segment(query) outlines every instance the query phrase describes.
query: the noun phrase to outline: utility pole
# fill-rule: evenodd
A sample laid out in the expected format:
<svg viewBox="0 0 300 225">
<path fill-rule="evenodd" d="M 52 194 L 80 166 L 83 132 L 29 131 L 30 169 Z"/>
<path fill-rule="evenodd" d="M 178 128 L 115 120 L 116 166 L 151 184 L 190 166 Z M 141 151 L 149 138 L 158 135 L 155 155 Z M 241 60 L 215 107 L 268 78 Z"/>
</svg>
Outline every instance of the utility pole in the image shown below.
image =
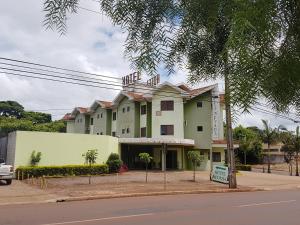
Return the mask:
<svg viewBox="0 0 300 225">
<path fill-rule="evenodd" d="M 230 87 L 228 75 L 228 70 L 226 67 L 225 72 L 225 102 L 226 120 L 227 140 L 227 150 L 228 156 L 229 176 L 229 188 L 237 188 L 236 174 L 235 167 L 235 156 L 233 142 L 232 122 L 231 109 L 230 89 Z"/>
</svg>

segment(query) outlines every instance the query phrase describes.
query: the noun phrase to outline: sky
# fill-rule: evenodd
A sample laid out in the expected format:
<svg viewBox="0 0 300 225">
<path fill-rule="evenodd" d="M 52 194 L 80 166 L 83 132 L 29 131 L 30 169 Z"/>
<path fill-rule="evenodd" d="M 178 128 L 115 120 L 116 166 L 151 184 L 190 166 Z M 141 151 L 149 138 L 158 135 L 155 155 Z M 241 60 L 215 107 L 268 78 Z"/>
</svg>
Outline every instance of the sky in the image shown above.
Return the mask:
<svg viewBox="0 0 300 225">
<path fill-rule="evenodd" d="M 44 13 L 42 0 L 10 0 L 8 1 L 0 1 L 0 57 L 5 57 L 49 65 L 111 76 L 118 78 L 133 72 L 130 66 L 130 62 L 124 56 L 124 42 L 127 36 L 119 27 L 115 27 L 107 17 L 102 14 L 80 9 L 77 15 L 71 15 L 68 20 L 68 31 L 66 35 L 60 35 L 57 31 L 46 30 L 43 26 Z M 0 72 L 0 101 L 11 100 L 17 101 L 24 106 L 26 110 L 32 110 L 50 113 L 54 119 L 60 119 L 66 112 L 70 112 L 75 106 L 89 107 L 95 99 L 112 100 L 119 91 L 53 82 L 14 76 Z M 245 126 L 262 126 L 261 119 L 269 120 L 271 126 L 276 127 L 283 125 L 290 129 L 294 129 L 295 125 L 292 121 L 251 110 L 251 114 L 240 113 L 235 120 L 234 126 L 241 124 Z M 174 83 L 186 82 L 186 70 L 178 70 L 174 75 L 161 79 Z M 97 2 L 93 0 L 80 0 L 80 7 L 100 12 L 100 8 Z M 224 87 L 223 82 L 219 80 L 198 84 L 202 86 L 218 82 L 221 91 Z M 145 74 L 142 79 L 147 79 Z"/>
</svg>

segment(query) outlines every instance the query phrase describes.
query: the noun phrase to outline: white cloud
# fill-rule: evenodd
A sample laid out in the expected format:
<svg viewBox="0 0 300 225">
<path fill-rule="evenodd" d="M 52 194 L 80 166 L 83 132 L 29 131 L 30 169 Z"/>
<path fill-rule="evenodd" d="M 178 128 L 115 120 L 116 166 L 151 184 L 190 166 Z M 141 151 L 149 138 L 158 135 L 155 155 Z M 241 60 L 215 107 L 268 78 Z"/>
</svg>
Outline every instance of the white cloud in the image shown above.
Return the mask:
<svg viewBox="0 0 300 225">
<path fill-rule="evenodd" d="M 65 36 L 61 36 L 56 31 L 45 30 L 42 24 L 44 18 L 44 14 L 42 10 L 43 5 L 43 1 L 30 0 L 23 1 L 12 0 L 0 2 L 0 53 L 1 57 L 13 58 L 89 72 L 103 74 L 111 76 L 120 77 L 131 72 L 130 63 L 123 57 L 125 34 L 120 28 L 114 27 L 110 21 L 106 16 L 86 11 L 80 9 L 78 15 L 69 16 L 68 25 L 68 32 Z M 112 100 L 117 91 L 96 88 L 30 79 L 18 77 L 14 77 L 0 73 L 0 92 L 1 100 L 15 100 L 21 103 L 27 109 L 70 109 L 76 106 L 89 106 L 95 99 Z M 260 118 L 269 118 L 274 122 L 274 126 L 281 122 L 285 124 L 287 121 L 276 120 L 271 117 L 254 113 L 255 117 L 248 115 L 242 115 L 238 122 L 247 125 L 260 125 Z M 174 76 L 162 78 L 174 83 L 186 81 L 187 70 L 179 70 Z M 87 8 L 99 11 L 99 4 L 95 1 L 81 1 L 81 6 Z M 60 118 L 66 111 L 62 110 L 60 111 L 52 110 L 55 119 Z M 220 86 L 220 90 L 224 88 L 221 81 L 217 81 Z M 204 84 L 211 84 L 217 82 L 213 81 Z"/>
</svg>

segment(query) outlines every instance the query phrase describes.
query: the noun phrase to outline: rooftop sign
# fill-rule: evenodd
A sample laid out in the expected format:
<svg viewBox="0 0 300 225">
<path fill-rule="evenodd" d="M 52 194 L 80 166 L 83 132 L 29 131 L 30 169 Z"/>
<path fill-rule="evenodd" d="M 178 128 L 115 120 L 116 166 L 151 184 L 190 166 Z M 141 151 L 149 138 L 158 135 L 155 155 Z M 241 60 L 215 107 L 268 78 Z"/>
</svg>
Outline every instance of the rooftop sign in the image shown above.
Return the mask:
<svg viewBox="0 0 300 225">
<path fill-rule="evenodd" d="M 159 84 L 160 82 L 160 75 L 159 74 L 153 77 L 148 80 L 147 81 L 147 85 L 150 86 L 155 86 Z"/>
<path fill-rule="evenodd" d="M 135 83 L 136 81 L 141 80 L 141 73 L 139 72 L 135 72 L 133 73 L 122 77 L 122 85 L 125 86 Z"/>
</svg>

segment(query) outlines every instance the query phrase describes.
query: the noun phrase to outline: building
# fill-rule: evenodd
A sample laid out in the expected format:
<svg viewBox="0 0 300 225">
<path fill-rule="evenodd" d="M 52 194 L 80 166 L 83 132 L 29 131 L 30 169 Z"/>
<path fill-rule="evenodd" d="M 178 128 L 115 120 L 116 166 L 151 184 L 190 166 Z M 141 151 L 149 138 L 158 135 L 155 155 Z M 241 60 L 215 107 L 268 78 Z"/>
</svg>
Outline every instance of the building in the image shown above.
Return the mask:
<svg viewBox="0 0 300 225">
<path fill-rule="evenodd" d="M 267 144 L 263 144 L 263 161 L 264 163 L 268 163 L 268 155 L 270 154 L 270 163 L 275 164 L 285 163 L 284 154 L 285 153 L 281 151 L 281 149 L 283 145 L 283 143 L 276 143 L 278 144 L 274 144 L 270 145 L 270 153 L 269 153 L 268 149 L 268 145 Z"/>
<path fill-rule="evenodd" d="M 189 169 L 191 166 L 187 158 L 187 151 L 192 150 L 199 151 L 202 157 L 202 161 L 199 170 L 209 170 L 211 167 L 211 163 L 220 164 L 225 164 L 225 157 L 226 141 L 224 141 L 223 124 L 223 111 L 224 95 L 220 94 L 218 89 L 218 85 L 212 85 L 196 89 L 192 89 L 184 84 L 174 85 L 168 82 L 163 83 L 153 87 L 141 82 L 137 82 L 124 86 L 122 91 L 110 102 L 97 100 L 89 108 L 77 107 L 63 118 L 67 121 L 67 133 L 75 133 L 113 136 L 118 138 L 120 145 L 120 154 L 122 159 L 127 166 L 132 169 L 139 169 L 144 165 L 139 160 L 137 155 L 141 152 L 147 152 L 153 156 L 153 162 L 150 168 L 157 169 L 164 168 L 165 164 L 167 169 Z M 167 149 L 165 157 L 162 148 L 163 145 L 167 145 Z"/>
</svg>

